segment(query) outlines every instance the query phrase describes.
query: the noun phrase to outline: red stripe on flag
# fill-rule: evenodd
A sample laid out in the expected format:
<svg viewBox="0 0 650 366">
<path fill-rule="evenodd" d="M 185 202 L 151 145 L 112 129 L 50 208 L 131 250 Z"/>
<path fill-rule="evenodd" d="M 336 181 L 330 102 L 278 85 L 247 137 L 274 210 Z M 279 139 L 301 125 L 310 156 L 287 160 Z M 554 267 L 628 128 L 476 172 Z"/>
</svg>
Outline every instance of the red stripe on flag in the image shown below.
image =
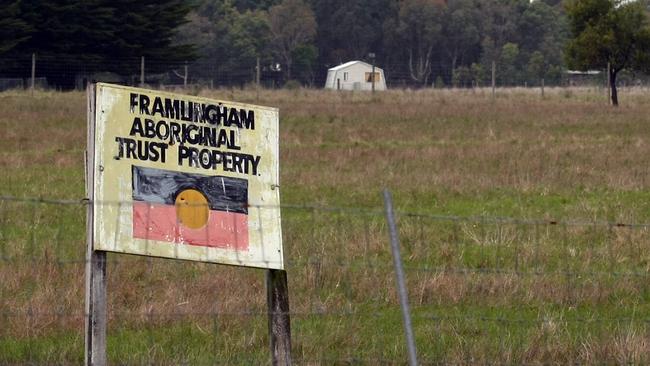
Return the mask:
<svg viewBox="0 0 650 366">
<path fill-rule="evenodd" d="M 191 229 L 181 224 L 177 218 L 175 205 L 154 204 L 146 202 L 136 201 L 133 205 L 133 238 L 172 242 L 182 244 L 232 249 L 240 251 L 247 251 L 249 244 L 248 221 L 247 214 L 210 210 L 208 221 L 204 227 L 197 229 Z"/>
</svg>

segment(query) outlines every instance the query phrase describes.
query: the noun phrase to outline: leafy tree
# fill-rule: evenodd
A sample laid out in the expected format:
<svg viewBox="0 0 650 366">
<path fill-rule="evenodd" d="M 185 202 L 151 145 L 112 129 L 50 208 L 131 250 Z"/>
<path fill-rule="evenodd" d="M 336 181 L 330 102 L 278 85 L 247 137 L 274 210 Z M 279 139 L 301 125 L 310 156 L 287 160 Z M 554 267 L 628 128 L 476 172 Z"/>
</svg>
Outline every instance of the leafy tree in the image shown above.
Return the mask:
<svg viewBox="0 0 650 366">
<path fill-rule="evenodd" d="M 528 63 L 528 71 L 531 76 L 537 81 L 538 80 L 544 79 L 548 69 L 548 66 L 545 59 L 543 54 L 539 51 L 535 51 L 531 56 Z"/>
<path fill-rule="evenodd" d="M 506 43 L 502 48 L 501 57 L 501 61 L 503 80 L 506 85 L 513 85 L 518 81 L 517 72 L 517 62 L 519 54 L 519 48 L 517 44 L 513 43 Z"/>
<path fill-rule="evenodd" d="M 445 10 L 443 21 L 443 39 L 442 46 L 450 68 L 450 72 L 452 75 L 458 65 L 468 65 L 473 60 L 467 60 L 466 57 L 473 52 L 480 50 L 481 30 L 481 16 L 476 5 L 476 0 L 456 0 L 449 3 Z"/>
<path fill-rule="evenodd" d="M 194 42 L 201 56 L 190 68 L 192 75 L 213 79 L 222 84 L 242 83 L 253 80 L 258 56 L 264 65 L 270 60 L 267 56 L 268 34 L 268 17 L 266 12 L 261 10 L 247 10 L 242 13 L 229 1 L 216 0 L 218 1 L 206 1 L 188 16 L 189 23 L 181 27 L 175 42 L 184 43 Z"/>
<path fill-rule="evenodd" d="M 645 70 L 649 68 L 648 52 L 650 52 L 650 32 L 643 6 L 643 2 L 633 2 L 621 0 L 571 0 L 566 6 L 572 37 L 567 46 L 565 56 L 570 67 L 582 70 L 595 69 L 604 69 L 609 63 L 610 69 L 611 102 L 614 106 L 618 106 L 618 98 L 616 86 L 616 79 L 619 72 L 625 68 Z"/>
<path fill-rule="evenodd" d="M 281 59 L 286 67 L 286 74 L 287 80 L 291 80 L 292 76 L 293 55 L 296 50 L 309 44 L 313 39 L 316 34 L 317 26 L 314 14 L 310 7 L 302 0 L 283 0 L 280 4 L 273 6 L 269 9 L 269 20 L 271 39 L 272 52 Z"/>
<path fill-rule="evenodd" d="M 521 47 L 521 51 L 526 54 L 530 54 L 537 50 L 546 37 L 550 36 L 557 40 L 558 48 L 561 47 L 563 32 L 562 26 L 559 20 L 561 18 L 558 10 L 540 1 L 536 1 L 529 4 L 517 19 L 517 23 L 518 43 Z"/>
<path fill-rule="evenodd" d="M 519 34 L 521 34 L 520 40 L 522 64 L 527 64 L 527 77 L 530 81 L 539 82 L 540 79 L 546 79 L 548 71 L 552 68 L 563 68 L 563 49 L 566 42 L 566 28 L 565 19 L 562 15 L 560 9 L 552 7 L 545 3 L 540 1 L 535 1 L 524 11 L 518 23 Z"/>
<path fill-rule="evenodd" d="M 188 22 L 178 28 L 178 32 L 174 39 L 175 44 L 193 43 L 196 48 L 198 55 L 197 60 L 189 65 L 189 74 L 193 77 L 198 77 L 211 78 L 214 70 L 219 63 L 218 58 L 219 54 L 216 50 L 216 45 L 218 40 L 222 40 L 225 38 L 217 36 L 218 23 L 201 11 L 197 9 L 189 13 L 187 17 Z"/>
<path fill-rule="evenodd" d="M 499 60 L 502 48 L 507 42 L 517 43 L 517 39 L 518 34 L 517 27 L 517 18 L 516 9 L 510 1 L 498 0 L 486 0 L 479 3 L 478 7 L 484 19 L 482 26 L 482 47 L 485 66 L 490 67 L 491 62 Z"/>
<path fill-rule="evenodd" d="M 240 63 L 249 62 L 252 64 L 253 61 L 257 62 L 257 58 L 264 60 L 269 60 L 271 56 L 269 46 L 270 41 L 269 28 L 269 21 L 268 12 L 261 10 L 256 10 L 252 11 L 248 10 L 238 16 L 235 20 L 238 24 L 233 24 L 230 29 L 234 33 L 233 38 L 233 45 L 236 51 L 232 56 L 230 61 Z"/>
<path fill-rule="evenodd" d="M 470 67 L 470 69 L 473 81 L 475 82 L 476 86 L 480 86 L 483 81 L 485 80 L 486 76 L 486 74 L 482 64 L 478 63 L 472 63 Z"/>
<path fill-rule="evenodd" d="M 442 38 L 441 30 L 442 30 L 441 22 L 443 15 L 443 6 L 444 2 L 437 0 L 405 0 L 400 3 L 397 31 L 400 40 L 407 49 L 408 55 L 408 65 L 410 77 L 415 81 L 426 85 L 432 70 L 432 58 L 434 50 L 440 43 Z"/>
<path fill-rule="evenodd" d="M 470 68 L 465 66 L 460 66 L 454 70 L 454 72 L 452 80 L 455 87 L 464 87 L 471 86 L 472 76 Z"/>
<path fill-rule="evenodd" d="M 292 56 L 295 70 L 294 77 L 297 77 L 300 81 L 305 82 L 310 86 L 314 83 L 316 67 L 316 62 L 318 54 L 317 48 L 314 45 L 309 44 L 303 45 L 295 49 Z"/>
</svg>

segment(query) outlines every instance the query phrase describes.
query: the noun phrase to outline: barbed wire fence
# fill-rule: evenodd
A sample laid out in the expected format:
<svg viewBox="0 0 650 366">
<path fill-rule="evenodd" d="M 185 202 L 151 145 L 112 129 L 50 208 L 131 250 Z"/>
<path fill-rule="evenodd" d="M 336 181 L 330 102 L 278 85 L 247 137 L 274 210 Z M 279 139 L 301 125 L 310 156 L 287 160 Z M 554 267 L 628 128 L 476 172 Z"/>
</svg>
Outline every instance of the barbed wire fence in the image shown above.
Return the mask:
<svg viewBox="0 0 650 366">
<path fill-rule="evenodd" d="M 85 89 L 86 82 L 101 81 L 137 86 L 141 85 L 160 88 L 242 88 L 256 86 L 267 88 L 302 87 L 324 88 L 328 69 L 337 65 L 323 64 L 293 65 L 293 81 L 286 80 L 285 70 L 278 64 L 264 64 L 256 65 L 244 65 L 226 68 L 208 60 L 200 60 L 193 62 L 177 62 L 149 59 L 142 57 L 115 58 L 108 61 L 67 59 L 63 57 L 52 58 L 35 54 L 31 56 L 0 58 L 0 90 L 37 88 L 42 89 Z M 392 62 L 387 64 L 381 63 L 375 65 L 383 70 L 388 88 L 467 88 L 516 87 L 540 89 L 544 84 L 548 87 L 586 86 L 607 90 L 607 69 L 584 72 L 571 72 L 559 68 L 542 78 L 533 75 L 523 66 L 518 67 L 497 62 L 492 65 L 476 64 L 476 68 L 460 67 L 453 70 L 441 63 L 432 63 L 430 70 L 422 75 L 413 75 L 406 64 Z M 650 84 L 650 77 L 643 73 L 624 71 L 618 77 L 618 85 L 623 88 L 645 87 Z"/>
<path fill-rule="evenodd" d="M 448 216 L 396 211 L 401 254 L 419 364 L 638 364 L 650 362 L 650 280 L 650 223 L 491 217 Z M 307 205 L 281 205 L 285 258 L 289 281 L 294 365 L 356 364 L 405 364 L 408 356 L 384 209 Z M 263 270 L 111 253 L 108 257 L 108 362 L 115 364 L 267 364 L 269 359 Z M 88 201 L 13 197 L 0 198 L 0 364 L 78 364 L 83 360 L 85 237 L 84 217 Z M 279 207 L 256 207 L 261 210 Z"/>
</svg>

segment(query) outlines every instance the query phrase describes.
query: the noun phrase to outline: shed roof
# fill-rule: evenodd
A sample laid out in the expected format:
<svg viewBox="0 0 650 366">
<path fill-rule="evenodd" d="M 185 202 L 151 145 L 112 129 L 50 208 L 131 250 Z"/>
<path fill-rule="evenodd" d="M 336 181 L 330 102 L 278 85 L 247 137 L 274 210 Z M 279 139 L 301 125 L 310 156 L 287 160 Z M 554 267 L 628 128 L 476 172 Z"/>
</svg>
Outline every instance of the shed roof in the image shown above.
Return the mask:
<svg viewBox="0 0 650 366">
<path fill-rule="evenodd" d="M 365 65 L 369 67 L 371 67 L 373 66 L 365 62 L 357 60 L 354 61 L 350 61 L 334 67 L 330 68 L 329 69 L 329 70 L 336 71 L 346 68 L 357 63 L 360 63 Z M 379 67 L 375 66 L 376 69 L 380 69 Z"/>
</svg>

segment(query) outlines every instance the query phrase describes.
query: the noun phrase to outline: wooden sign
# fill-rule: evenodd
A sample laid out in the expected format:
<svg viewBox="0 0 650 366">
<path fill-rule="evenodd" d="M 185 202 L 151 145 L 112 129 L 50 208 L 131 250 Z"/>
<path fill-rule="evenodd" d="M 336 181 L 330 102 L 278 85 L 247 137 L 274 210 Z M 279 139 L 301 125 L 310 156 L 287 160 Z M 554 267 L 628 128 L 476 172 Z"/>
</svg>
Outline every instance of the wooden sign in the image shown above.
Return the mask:
<svg viewBox="0 0 650 366">
<path fill-rule="evenodd" d="M 107 270 L 106 251 L 266 268 L 269 337 L 272 365 L 291 365 L 291 341 L 287 274 L 283 269 L 283 261 L 279 198 L 278 109 L 100 83 L 88 86 L 88 148 L 86 155 L 87 230 L 85 336 L 85 365 L 107 365 L 106 346 L 107 312 Z"/>
<path fill-rule="evenodd" d="M 93 250 L 116 252 L 273 269 L 283 269 L 283 255 L 281 234 L 279 184 L 278 109 L 129 87 L 97 83 L 94 94 L 91 159 L 93 216 L 92 220 Z"/>
</svg>

